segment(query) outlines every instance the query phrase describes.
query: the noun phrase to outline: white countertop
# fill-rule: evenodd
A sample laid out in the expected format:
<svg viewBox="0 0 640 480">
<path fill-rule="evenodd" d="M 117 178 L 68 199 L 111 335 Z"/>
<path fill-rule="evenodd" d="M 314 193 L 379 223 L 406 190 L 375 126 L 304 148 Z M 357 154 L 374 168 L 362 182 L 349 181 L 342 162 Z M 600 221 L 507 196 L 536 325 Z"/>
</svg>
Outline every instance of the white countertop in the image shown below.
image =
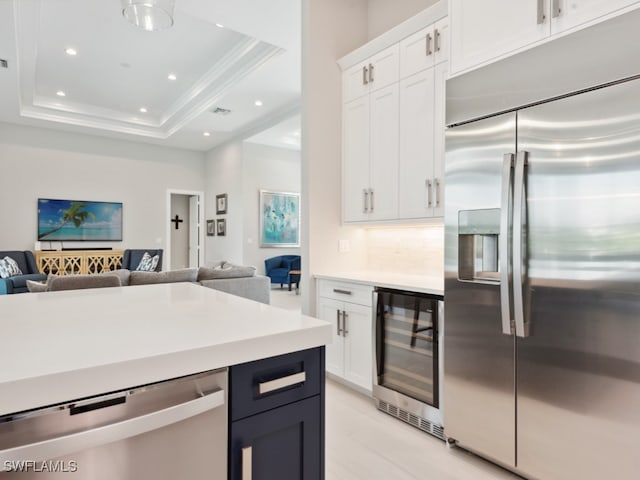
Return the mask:
<svg viewBox="0 0 640 480">
<path fill-rule="evenodd" d="M 325 273 L 317 273 L 313 275 L 317 278 L 343 281 L 381 287 L 397 289 L 431 294 L 436 295 L 444 295 L 444 280 L 443 275 L 417 275 L 399 274 L 375 271 L 357 271 L 353 272 Z"/>
<path fill-rule="evenodd" d="M 331 327 L 327 322 L 189 283 L 165 284 L 10 295 L 0 296 L 0 328 L 3 340 L 0 349 L 0 415 L 6 414 L 236 364 L 323 345 L 331 341 Z"/>
</svg>

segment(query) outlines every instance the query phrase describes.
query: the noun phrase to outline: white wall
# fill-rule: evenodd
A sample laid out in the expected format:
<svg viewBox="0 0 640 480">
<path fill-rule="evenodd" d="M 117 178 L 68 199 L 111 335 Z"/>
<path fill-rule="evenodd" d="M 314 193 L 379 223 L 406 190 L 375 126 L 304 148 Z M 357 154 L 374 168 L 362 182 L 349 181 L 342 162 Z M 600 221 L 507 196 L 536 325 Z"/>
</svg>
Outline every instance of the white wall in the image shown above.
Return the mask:
<svg viewBox="0 0 640 480">
<path fill-rule="evenodd" d="M 303 0 L 302 35 L 303 60 L 302 65 L 302 207 L 303 216 L 302 261 L 303 273 L 301 287 L 304 313 L 311 314 L 315 313 L 315 283 L 311 277 L 314 273 L 349 270 L 363 268 L 366 263 L 366 248 L 363 229 L 341 225 L 341 120 L 342 116 L 341 93 L 341 71 L 335 60 L 367 42 L 367 2 L 363 0 Z M 338 246 L 340 238 L 350 240 L 351 248 L 350 253 L 339 253 Z"/>
<path fill-rule="evenodd" d="M 368 40 L 372 39 L 436 3 L 438 0 L 368 0 Z"/>
<path fill-rule="evenodd" d="M 123 203 L 123 242 L 87 242 L 77 243 L 65 242 L 64 247 L 83 246 L 110 246 L 114 248 L 166 248 L 165 235 L 169 214 L 166 210 L 166 192 L 168 188 L 195 190 L 203 190 L 204 154 L 197 152 L 163 147 L 53 130 L 0 123 L 0 176 L 2 183 L 0 190 L 0 218 L 2 225 L 0 236 L 0 250 L 15 249 L 33 249 L 37 236 L 37 197 L 82 200 L 114 201 Z"/>
<path fill-rule="evenodd" d="M 260 248 L 259 243 L 260 238 L 259 223 L 259 189 L 275 191 L 299 193 L 301 184 L 301 168 L 299 151 L 273 147 L 246 142 L 243 145 L 243 171 L 244 207 L 243 263 L 256 266 L 259 273 L 264 273 L 264 260 L 270 257 L 287 254 L 300 254 L 300 248 Z"/>
<path fill-rule="evenodd" d="M 236 263 L 243 263 L 243 242 L 244 216 L 245 208 L 243 204 L 243 145 L 241 141 L 236 141 L 221 146 L 208 152 L 205 161 L 205 220 L 226 218 L 226 236 L 205 236 L 205 262 L 224 260 Z M 227 193 L 227 214 L 221 215 L 216 215 L 216 195 Z"/>
<path fill-rule="evenodd" d="M 190 201 L 188 195 L 176 194 L 171 194 L 171 207 L 170 218 L 175 218 L 176 214 L 182 221 L 176 230 L 174 222 L 170 226 L 171 234 L 171 257 L 170 262 L 164 269 L 171 270 L 185 268 L 189 268 L 189 232 L 190 228 L 189 221 L 189 213 Z"/>
</svg>

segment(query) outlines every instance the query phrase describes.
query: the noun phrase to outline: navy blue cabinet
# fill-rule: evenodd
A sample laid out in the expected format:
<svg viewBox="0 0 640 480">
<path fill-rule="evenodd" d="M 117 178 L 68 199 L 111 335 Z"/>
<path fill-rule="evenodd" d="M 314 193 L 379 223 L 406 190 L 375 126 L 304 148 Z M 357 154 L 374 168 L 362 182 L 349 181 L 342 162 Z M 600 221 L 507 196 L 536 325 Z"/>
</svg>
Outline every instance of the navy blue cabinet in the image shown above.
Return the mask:
<svg viewBox="0 0 640 480">
<path fill-rule="evenodd" d="M 231 367 L 229 373 L 229 480 L 275 480 L 324 480 L 324 347 L 311 349 L 261 360 Z"/>
</svg>

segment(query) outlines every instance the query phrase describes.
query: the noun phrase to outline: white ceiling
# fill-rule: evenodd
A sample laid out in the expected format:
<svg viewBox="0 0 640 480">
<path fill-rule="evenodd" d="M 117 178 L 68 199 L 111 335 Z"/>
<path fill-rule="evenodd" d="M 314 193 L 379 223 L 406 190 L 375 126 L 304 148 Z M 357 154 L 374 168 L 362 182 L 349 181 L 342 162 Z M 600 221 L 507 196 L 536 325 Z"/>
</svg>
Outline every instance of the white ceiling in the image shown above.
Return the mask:
<svg viewBox="0 0 640 480">
<path fill-rule="evenodd" d="M 0 69 L 0 121 L 68 130 L 189 149 L 208 150 L 234 137 L 249 137 L 265 127 L 286 119 L 284 127 L 257 136 L 256 142 L 288 148 L 299 148 L 300 51 L 300 0 L 177 0 L 173 28 L 149 33 L 131 25 L 122 17 L 120 0 L 0 0 L 0 58 L 8 61 L 9 69 Z M 225 115 L 211 113 L 217 106 L 232 111 Z M 70 57 L 64 51 L 69 47 L 76 49 L 78 54 Z M 264 102 L 262 107 L 255 106 L 256 99 Z M 175 74 L 176 80 L 168 80 L 169 73 Z"/>
</svg>

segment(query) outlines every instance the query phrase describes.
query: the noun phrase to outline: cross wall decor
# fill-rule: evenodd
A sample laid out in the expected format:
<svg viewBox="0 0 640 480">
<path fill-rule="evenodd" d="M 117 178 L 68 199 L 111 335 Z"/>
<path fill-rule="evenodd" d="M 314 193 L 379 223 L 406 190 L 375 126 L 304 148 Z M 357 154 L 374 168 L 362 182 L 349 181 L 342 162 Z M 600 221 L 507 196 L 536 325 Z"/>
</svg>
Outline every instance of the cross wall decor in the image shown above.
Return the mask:
<svg viewBox="0 0 640 480">
<path fill-rule="evenodd" d="M 178 217 L 180 216 L 176 214 L 175 217 L 176 218 L 171 219 L 171 222 L 175 223 L 175 229 L 178 230 L 179 228 L 179 223 L 181 223 L 184 221 Z"/>
</svg>

